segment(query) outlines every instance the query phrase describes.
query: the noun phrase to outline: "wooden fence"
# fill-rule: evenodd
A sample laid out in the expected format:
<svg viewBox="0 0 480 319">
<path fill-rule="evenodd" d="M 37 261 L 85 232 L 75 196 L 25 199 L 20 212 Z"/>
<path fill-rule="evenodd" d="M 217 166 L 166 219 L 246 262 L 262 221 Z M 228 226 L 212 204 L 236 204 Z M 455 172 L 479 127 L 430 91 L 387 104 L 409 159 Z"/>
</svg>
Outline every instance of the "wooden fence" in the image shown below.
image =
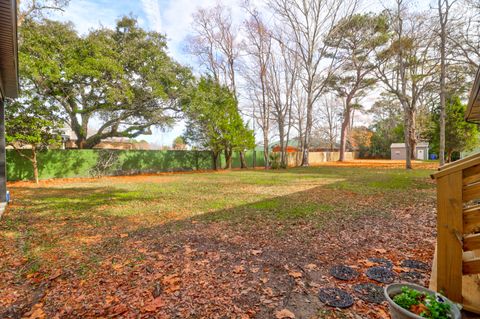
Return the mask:
<svg viewBox="0 0 480 319">
<path fill-rule="evenodd" d="M 340 152 L 332 152 L 326 151 L 324 152 L 309 152 L 309 164 L 313 166 L 326 162 L 338 161 L 340 156 Z M 288 154 L 288 166 L 291 167 L 299 166 L 301 164 L 302 154 L 298 152 L 292 152 Z M 345 160 L 349 161 L 354 159 L 354 152 L 345 152 Z"/>
<path fill-rule="evenodd" d="M 437 244 L 430 288 L 443 293 L 452 300 L 463 304 L 465 309 L 480 314 L 480 153 L 442 167 L 437 173 L 431 176 L 437 180 Z"/>
</svg>

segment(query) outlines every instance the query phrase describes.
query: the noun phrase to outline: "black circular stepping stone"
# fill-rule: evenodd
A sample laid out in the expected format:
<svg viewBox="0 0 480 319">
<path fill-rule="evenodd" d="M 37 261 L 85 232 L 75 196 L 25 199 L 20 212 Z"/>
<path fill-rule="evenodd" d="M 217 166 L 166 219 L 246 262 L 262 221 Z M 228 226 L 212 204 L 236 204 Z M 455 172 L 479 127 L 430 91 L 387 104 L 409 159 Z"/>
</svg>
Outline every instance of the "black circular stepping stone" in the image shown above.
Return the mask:
<svg viewBox="0 0 480 319">
<path fill-rule="evenodd" d="M 429 265 L 423 262 L 415 260 L 403 260 L 401 264 L 401 267 L 409 268 L 413 269 L 424 270 L 428 270 L 430 269 Z"/>
<path fill-rule="evenodd" d="M 391 269 L 393 268 L 393 262 L 387 259 L 382 258 L 378 258 L 374 257 L 373 258 L 369 258 L 368 260 L 374 263 L 380 264 L 384 267 Z"/>
<path fill-rule="evenodd" d="M 353 269 L 350 267 L 343 265 L 335 265 L 337 266 L 333 266 L 330 270 L 330 274 L 334 277 L 341 280 L 350 280 L 355 278 L 358 276 L 358 272 Z"/>
<path fill-rule="evenodd" d="M 420 273 L 415 271 L 411 271 L 409 272 L 402 272 L 399 276 L 401 280 L 412 283 L 418 283 L 424 279 L 424 278 L 423 274 Z"/>
<path fill-rule="evenodd" d="M 347 308 L 352 306 L 354 302 L 353 297 L 345 291 L 337 288 L 323 288 L 319 290 L 318 296 L 321 302 L 329 306 L 339 308 Z"/>
<path fill-rule="evenodd" d="M 395 278 L 395 273 L 394 273 L 389 269 L 385 267 L 370 267 L 366 272 L 367 277 L 378 282 L 384 283 L 388 284 L 393 282 Z"/>
<path fill-rule="evenodd" d="M 377 304 L 381 303 L 385 300 L 384 291 L 382 287 L 371 283 L 361 283 L 363 284 L 358 284 L 353 286 L 353 289 L 358 297 L 363 300 L 372 303 L 377 303 Z"/>
</svg>

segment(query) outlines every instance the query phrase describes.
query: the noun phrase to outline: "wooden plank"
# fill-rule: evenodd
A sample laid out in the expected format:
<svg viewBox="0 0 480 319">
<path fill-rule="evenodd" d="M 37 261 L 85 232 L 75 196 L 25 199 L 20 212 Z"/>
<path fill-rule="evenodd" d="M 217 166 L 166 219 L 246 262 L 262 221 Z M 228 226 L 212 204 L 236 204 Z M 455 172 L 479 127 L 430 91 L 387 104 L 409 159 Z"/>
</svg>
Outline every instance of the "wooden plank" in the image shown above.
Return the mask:
<svg viewBox="0 0 480 319">
<path fill-rule="evenodd" d="M 463 187 L 463 201 L 466 202 L 473 200 L 480 199 L 480 183 L 477 183 L 469 185 Z"/>
<path fill-rule="evenodd" d="M 471 275 L 469 276 L 463 276 L 462 285 L 463 307 L 466 310 L 480 315 L 480 275 Z"/>
<path fill-rule="evenodd" d="M 480 258 L 477 258 L 472 260 L 466 261 L 463 262 L 463 274 L 465 275 L 469 275 L 480 274 Z"/>
<path fill-rule="evenodd" d="M 471 184 L 476 182 L 480 182 L 480 165 L 476 165 L 465 169 L 463 172 L 463 185 L 466 185 Z"/>
<path fill-rule="evenodd" d="M 464 309 L 475 313 L 480 314 L 480 275 L 475 275 L 463 276 L 462 283 L 462 287 L 463 303 Z M 473 259 L 480 258 L 480 250 L 464 253 L 464 260 L 469 260 Z"/>
<path fill-rule="evenodd" d="M 466 251 L 470 251 L 479 250 L 480 248 L 480 234 L 476 234 L 474 235 L 464 236 L 463 241 L 463 250 Z"/>
<path fill-rule="evenodd" d="M 445 166 L 441 167 L 439 171 L 431 175 L 433 178 L 437 179 L 441 177 L 445 176 L 458 171 L 461 171 L 469 167 L 480 164 L 480 153 L 479 153 L 472 155 L 458 161 L 444 165 Z"/>
<path fill-rule="evenodd" d="M 480 232 L 480 205 L 476 205 L 476 206 L 464 210 L 463 215 L 463 230 L 464 234 L 469 234 L 473 233 Z"/>
<path fill-rule="evenodd" d="M 465 302 L 463 305 L 463 309 L 469 312 L 477 314 L 480 314 L 480 305 L 473 304 L 472 301 L 468 301 L 470 302 Z"/>
<path fill-rule="evenodd" d="M 432 269 L 429 282 L 429 289 L 433 290 L 438 292 L 437 287 L 437 281 L 436 283 L 437 277 L 437 252 L 438 248 L 436 244 L 435 249 L 434 256 L 432 264 Z"/>
<path fill-rule="evenodd" d="M 457 237 L 457 234 L 463 234 L 463 211 L 462 188 L 462 171 L 455 171 L 455 172 L 437 179 L 437 230 L 438 234 L 437 241 L 437 268 L 436 281 L 438 291 L 443 291 L 448 298 L 456 302 L 462 302 L 462 259 L 463 255 L 461 243 Z"/>
</svg>

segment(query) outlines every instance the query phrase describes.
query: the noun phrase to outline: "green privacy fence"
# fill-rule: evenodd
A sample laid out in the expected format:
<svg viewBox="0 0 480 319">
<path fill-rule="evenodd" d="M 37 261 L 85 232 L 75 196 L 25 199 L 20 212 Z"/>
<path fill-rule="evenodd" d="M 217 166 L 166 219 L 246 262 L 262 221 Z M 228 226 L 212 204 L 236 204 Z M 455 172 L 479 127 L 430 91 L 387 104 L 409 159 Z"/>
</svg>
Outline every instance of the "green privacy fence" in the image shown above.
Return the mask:
<svg viewBox="0 0 480 319">
<path fill-rule="evenodd" d="M 247 151 L 245 154 L 245 160 L 247 164 L 248 167 L 259 167 L 264 166 L 264 152 L 262 151 Z M 241 166 L 240 155 L 237 151 L 232 154 L 232 167 L 235 168 L 240 168 Z M 225 167 L 226 163 L 225 156 L 221 153 L 220 160 L 221 167 Z"/>
<path fill-rule="evenodd" d="M 170 150 L 166 151 L 148 150 L 49 150 L 38 153 L 39 175 L 40 179 L 79 177 L 88 177 L 98 175 L 128 175 L 132 174 L 166 172 L 201 170 L 213 169 L 213 161 L 210 151 L 178 151 Z M 31 163 L 26 159 L 22 157 L 14 150 L 7 150 L 7 177 L 9 181 L 33 179 L 33 171 Z M 264 165 L 263 152 L 248 151 L 245 156 L 249 167 Z M 235 153 L 233 157 L 233 168 L 240 168 L 239 154 Z M 223 168 L 225 161 L 222 156 L 221 160 Z"/>
</svg>

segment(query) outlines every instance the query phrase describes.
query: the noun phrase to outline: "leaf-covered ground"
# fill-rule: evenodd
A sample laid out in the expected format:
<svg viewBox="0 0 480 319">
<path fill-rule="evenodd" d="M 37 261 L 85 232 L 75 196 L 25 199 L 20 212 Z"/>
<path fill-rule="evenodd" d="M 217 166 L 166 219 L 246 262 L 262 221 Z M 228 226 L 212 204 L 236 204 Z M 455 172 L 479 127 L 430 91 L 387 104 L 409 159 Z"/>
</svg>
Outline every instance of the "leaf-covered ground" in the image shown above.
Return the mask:
<svg viewBox="0 0 480 319">
<path fill-rule="evenodd" d="M 344 310 L 334 309 L 322 304 L 317 297 L 319 288 L 338 287 L 353 294 L 352 284 L 372 281 L 363 274 L 372 264 L 367 258 L 380 257 L 393 261 L 397 275 L 407 270 L 399 266 L 403 259 L 415 259 L 430 264 L 433 256 L 435 237 L 435 184 L 429 177 L 433 164 L 418 164 L 414 171 L 404 171 L 395 164 L 368 162 L 364 165 L 360 162 L 355 165 L 339 165 L 272 171 L 257 170 L 69 180 L 43 182 L 37 187 L 28 183 L 14 183 L 10 185 L 13 201 L 0 222 L 0 318 L 291 318 L 389 318 L 386 305 L 369 304 L 357 298 L 353 307 Z M 329 274 L 329 269 L 338 263 L 354 267 L 361 275 L 352 281 L 338 281 Z M 420 282 L 428 285 L 428 270 Z"/>
</svg>

